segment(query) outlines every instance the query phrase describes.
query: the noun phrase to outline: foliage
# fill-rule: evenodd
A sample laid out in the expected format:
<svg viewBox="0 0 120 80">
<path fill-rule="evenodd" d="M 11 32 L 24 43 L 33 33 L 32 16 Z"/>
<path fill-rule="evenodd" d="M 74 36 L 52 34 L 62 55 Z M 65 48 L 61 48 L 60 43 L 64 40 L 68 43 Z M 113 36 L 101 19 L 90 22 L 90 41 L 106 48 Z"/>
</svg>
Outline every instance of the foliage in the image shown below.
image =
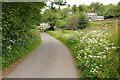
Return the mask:
<svg viewBox="0 0 120 80">
<path fill-rule="evenodd" d="M 57 20 L 64 19 L 66 18 L 68 13 L 70 10 L 69 8 L 66 8 L 62 9 L 57 12 L 59 14 L 55 16 L 60 17 L 58 18 L 57 19 Z"/>
<path fill-rule="evenodd" d="M 43 20 L 42 18 L 43 22 L 49 23 L 51 27 L 52 30 L 53 26 L 56 26 L 60 28 L 61 26 L 62 28 L 65 27 L 66 22 L 67 12 L 70 10 L 67 8 L 59 10 L 46 9 L 43 14 Z M 65 21 L 65 22 L 64 23 L 64 21 Z M 59 24 L 59 22 L 60 22 L 60 23 Z M 63 24 L 60 24 L 61 23 Z"/>
<path fill-rule="evenodd" d="M 108 6 L 104 14 L 106 17 L 111 17 L 109 18 L 113 17 L 117 17 L 119 14 L 118 10 L 118 6 L 116 5 L 108 5 Z"/>
<path fill-rule="evenodd" d="M 51 24 L 49 25 L 51 26 L 55 26 L 56 18 L 57 18 L 56 15 L 56 11 L 51 9 L 46 9 L 43 14 L 44 18 L 44 22 Z M 54 13 L 54 14 L 53 15 L 53 13 Z"/>
<path fill-rule="evenodd" d="M 66 27 L 66 21 L 64 20 L 57 20 L 56 22 L 56 26 L 59 28 L 63 28 Z"/>
<path fill-rule="evenodd" d="M 42 16 L 43 16 L 42 21 L 43 22 L 49 23 L 50 25 L 50 27 L 52 30 L 54 25 L 55 27 L 56 20 L 62 17 L 62 16 L 58 14 L 59 11 L 57 10 L 60 10 L 60 6 L 62 6 L 66 5 L 66 0 L 62 0 L 58 1 L 54 0 L 48 0 L 50 1 L 50 5 L 46 7 L 50 7 L 50 8 L 45 10 Z M 55 5 L 59 6 L 59 9 L 57 9 L 56 10 Z M 64 16 L 63 15 L 63 17 L 64 17 Z"/>
<path fill-rule="evenodd" d="M 79 5 L 78 7 L 78 11 L 81 12 L 85 11 L 85 9 L 84 5 Z"/>
<path fill-rule="evenodd" d="M 45 20 L 42 20 L 50 24 L 51 27 L 56 26 L 59 28 L 72 29 L 72 30 L 75 29 L 76 30 L 78 28 L 82 28 L 88 26 L 88 21 L 87 17 L 84 12 L 82 12 L 75 14 L 73 12 L 73 15 L 68 15 L 69 9 L 70 8 L 64 8 L 66 9 L 62 9 L 58 11 L 54 11 L 50 9 L 45 10 L 43 15 L 44 15 L 43 19 Z M 55 14 L 52 13 L 53 11 L 54 13 Z"/>
<path fill-rule="evenodd" d="M 86 17 L 85 13 L 81 12 L 78 17 L 79 19 L 79 27 L 77 28 L 83 28 L 87 27 L 89 23 L 88 20 L 87 15 Z"/>
<path fill-rule="evenodd" d="M 105 16 L 105 18 L 118 17 L 118 15 L 120 15 L 118 10 L 120 9 L 117 7 L 120 7 L 116 4 L 112 5 L 114 4 L 104 5 L 101 3 L 97 2 L 93 2 L 89 5 L 91 6 L 83 5 L 79 5 L 78 7 L 78 11 L 81 12 L 85 12 L 90 13 L 97 12 L 98 16 L 99 15 Z M 119 4 L 119 3 L 118 2 L 118 4 Z"/>
<path fill-rule="evenodd" d="M 74 5 L 72 7 L 72 12 L 75 13 L 77 12 L 77 7 L 78 6 Z"/>
<path fill-rule="evenodd" d="M 94 10 L 91 12 L 95 12 L 95 10 L 98 14 L 99 15 L 103 15 L 103 13 L 105 9 L 104 5 L 102 3 L 96 2 L 97 3 L 93 2 L 90 4 L 90 9 Z"/>
<path fill-rule="evenodd" d="M 111 41 L 111 37 L 115 34 L 110 32 L 114 30 L 110 28 L 114 27 L 113 26 L 109 26 L 107 22 L 104 24 L 108 25 L 106 30 L 101 29 L 99 26 L 92 27 L 87 29 L 76 31 L 56 31 L 52 32 L 49 31 L 48 33 L 55 37 L 64 43 L 68 46 L 69 46 L 73 53 L 76 58 L 77 62 L 77 66 L 81 69 L 82 69 L 82 78 L 117 78 L 118 74 L 117 69 L 118 71 L 118 53 L 116 51 L 117 48 L 116 44 L 115 46 L 116 42 Z M 103 24 L 102 22 L 99 23 Z"/>
<path fill-rule="evenodd" d="M 41 19 L 40 9 L 44 7 L 46 5 L 42 2 L 36 3 L 37 2 L 32 3 L 34 2 L 22 2 L 24 3 L 20 2 L 21 3 L 13 2 L 4 2 L 6 3 L 2 3 L 2 44 L 3 42 L 2 47 L 3 54 L 1 55 L 3 56 L 2 58 L 3 60 L 2 62 L 3 66 L 2 64 L 3 69 L 4 69 L 10 65 L 24 56 L 30 51 L 34 49 L 40 42 L 40 38 L 38 34 L 34 31 L 32 30 L 36 28 L 36 23 L 40 21 Z"/>
<path fill-rule="evenodd" d="M 71 15 L 67 17 L 67 27 L 65 28 L 69 29 L 76 30 L 79 25 L 78 23 L 78 19 L 76 15 Z"/>
<path fill-rule="evenodd" d="M 97 14 L 101 16 L 105 16 L 105 18 L 117 17 L 119 16 L 119 12 L 118 14 L 119 10 L 118 5 L 114 4 L 116 5 L 103 5 L 102 3 L 96 2 L 91 3 L 90 5 L 86 5 L 82 4 L 84 5 L 79 5 L 78 7 L 75 5 L 74 4 L 71 8 L 69 7 L 61 9 L 53 9 L 49 8 L 51 9 L 46 9 L 43 14 L 42 19 L 42 21 L 48 23 L 52 26 L 55 26 L 59 28 L 61 27 L 62 28 L 64 27 L 69 28 L 74 26 L 74 29 L 81 28 L 88 26 L 87 16 L 86 18 L 85 14 L 88 13 L 92 13 L 96 12 Z M 77 26 L 72 25 L 73 26 L 69 26 L 69 24 L 72 24 L 72 22 L 76 22 L 76 21 L 75 17 L 69 16 L 68 17 L 68 12 L 72 12 L 72 14 L 78 17 L 78 19 L 79 24 L 77 25 L 77 23 L 74 24 Z M 74 20 L 71 19 L 73 18 L 75 19 Z M 70 20 L 68 19 L 71 18 Z M 67 22 L 65 21 L 68 20 Z M 66 23 L 67 25 L 65 25 Z M 66 22 L 63 22 L 64 21 Z"/>
<path fill-rule="evenodd" d="M 53 10 L 57 8 L 54 6 L 59 6 L 59 10 L 60 8 L 60 6 L 65 6 L 66 4 L 66 0 L 56 0 L 58 1 L 54 0 L 47 0 L 50 2 L 49 6 L 46 7 L 49 7 Z"/>
<path fill-rule="evenodd" d="M 40 34 L 39 36 L 38 32 L 35 31 L 37 30 L 32 30 L 31 32 L 23 33 L 25 34 L 20 37 L 20 39 L 19 37 L 17 41 L 11 40 L 10 40 L 8 44 L 10 45 L 5 48 L 3 46 L 2 51 L 3 51 L 2 58 L 2 70 L 6 69 L 8 67 L 12 64 L 28 55 L 31 51 L 35 49 L 40 45 L 41 41 Z"/>
</svg>

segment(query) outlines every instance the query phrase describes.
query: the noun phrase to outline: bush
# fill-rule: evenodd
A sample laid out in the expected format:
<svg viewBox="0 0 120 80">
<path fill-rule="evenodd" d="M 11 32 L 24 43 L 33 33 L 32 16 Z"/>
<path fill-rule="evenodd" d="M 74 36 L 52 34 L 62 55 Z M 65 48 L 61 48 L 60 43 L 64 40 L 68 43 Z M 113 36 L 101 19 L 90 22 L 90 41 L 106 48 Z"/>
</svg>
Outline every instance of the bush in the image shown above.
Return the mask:
<svg viewBox="0 0 120 80">
<path fill-rule="evenodd" d="M 66 21 L 64 20 L 57 20 L 56 22 L 56 26 L 59 28 L 63 28 L 66 27 Z"/>
<path fill-rule="evenodd" d="M 41 41 L 41 40 L 40 36 L 38 32 L 35 31 L 37 30 L 32 30 L 32 31 L 27 33 L 26 35 L 26 33 L 21 35 L 17 40 L 11 40 L 8 42 L 5 43 L 10 45 L 6 46 L 3 45 L 2 52 L 2 70 L 3 70 L 8 67 L 12 64 L 14 63 L 28 54 L 34 49 L 38 47 Z"/>
<path fill-rule="evenodd" d="M 87 16 L 86 17 L 85 13 L 81 12 L 78 16 L 79 20 L 78 18 L 79 22 L 79 24 L 78 28 L 81 28 L 79 29 L 87 27 L 89 23 Z"/>
<path fill-rule="evenodd" d="M 79 25 L 78 23 L 78 19 L 76 15 L 71 15 L 67 17 L 67 27 L 66 28 L 70 30 L 76 30 Z"/>
<path fill-rule="evenodd" d="M 86 17 L 85 13 L 82 12 L 78 14 L 69 15 L 67 18 L 67 25 L 66 29 L 73 30 L 81 29 L 86 27 L 89 26 L 89 22 L 87 16 Z"/>
</svg>

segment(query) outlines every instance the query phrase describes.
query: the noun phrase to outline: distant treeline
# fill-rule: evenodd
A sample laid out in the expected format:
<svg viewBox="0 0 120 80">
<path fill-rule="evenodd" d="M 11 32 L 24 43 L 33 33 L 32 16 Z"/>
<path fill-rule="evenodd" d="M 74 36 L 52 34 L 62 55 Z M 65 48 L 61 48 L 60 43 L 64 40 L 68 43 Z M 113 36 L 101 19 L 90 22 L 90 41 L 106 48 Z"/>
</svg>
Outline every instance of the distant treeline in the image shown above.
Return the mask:
<svg viewBox="0 0 120 80">
<path fill-rule="evenodd" d="M 114 4 L 104 5 L 101 3 L 97 2 L 93 2 L 89 5 L 85 5 L 83 4 L 78 6 L 76 5 L 70 6 L 69 4 L 68 7 L 64 8 L 50 8 L 45 10 L 42 15 L 41 19 L 43 19 L 40 21 L 44 22 L 49 23 L 51 27 L 56 26 L 58 28 L 66 28 L 71 29 L 69 28 L 74 29 L 80 28 L 83 27 L 81 28 L 88 26 L 87 18 L 86 13 L 92 13 L 96 12 L 98 16 L 105 16 L 103 17 L 107 19 L 111 18 L 115 18 L 119 16 L 120 15 L 119 11 L 120 13 L 119 9 L 120 1 L 118 4 Z M 71 15 L 71 16 L 68 16 L 68 14 Z M 73 14 L 75 16 L 72 16 Z M 51 29 L 53 29 L 52 27 Z"/>
</svg>

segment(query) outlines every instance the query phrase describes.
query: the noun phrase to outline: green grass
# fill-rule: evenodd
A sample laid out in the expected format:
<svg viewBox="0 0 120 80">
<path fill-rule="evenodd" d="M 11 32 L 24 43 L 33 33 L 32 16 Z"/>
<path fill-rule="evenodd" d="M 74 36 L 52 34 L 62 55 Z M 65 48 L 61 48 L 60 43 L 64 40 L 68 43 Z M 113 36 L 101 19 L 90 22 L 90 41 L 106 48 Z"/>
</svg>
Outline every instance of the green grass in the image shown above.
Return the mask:
<svg viewBox="0 0 120 80">
<path fill-rule="evenodd" d="M 40 45 L 41 41 L 41 38 L 39 34 L 36 30 L 32 30 L 30 33 L 26 34 L 26 38 L 25 35 L 20 42 L 19 40 L 19 42 L 12 45 L 11 48 L 12 49 L 3 48 L 2 63 L 2 71 L 8 67 L 12 64 L 13 64 L 23 58 L 29 54 Z"/>
</svg>

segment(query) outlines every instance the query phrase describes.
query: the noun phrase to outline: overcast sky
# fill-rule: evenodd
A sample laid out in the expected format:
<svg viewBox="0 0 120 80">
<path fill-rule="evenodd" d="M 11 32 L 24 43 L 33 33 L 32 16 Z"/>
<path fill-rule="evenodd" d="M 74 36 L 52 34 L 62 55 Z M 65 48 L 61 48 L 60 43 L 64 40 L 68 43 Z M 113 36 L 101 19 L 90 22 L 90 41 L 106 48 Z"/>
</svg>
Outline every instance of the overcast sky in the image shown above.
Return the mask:
<svg viewBox="0 0 120 80">
<path fill-rule="evenodd" d="M 120 0 L 66 0 L 67 4 L 68 4 L 72 5 L 70 6 L 75 5 L 79 6 L 81 4 L 89 5 L 93 2 L 97 2 L 105 4 L 103 5 L 110 4 L 118 4 L 118 3 Z M 61 6 L 61 8 L 64 8 L 68 6 L 66 6 Z M 50 5 L 50 2 L 47 2 L 47 5 Z M 45 10 L 44 8 L 43 11 Z M 57 5 L 56 7 L 58 7 Z"/>
<path fill-rule="evenodd" d="M 68 2 L 66 3 L 72 5 L 76 4 L 78 6 L 80 4 L 90 5 L 90 3 L 95 2 L 99 2 L 105 4 L 117 4 L 120 0 L 65 0 Z"/>
</svg>

